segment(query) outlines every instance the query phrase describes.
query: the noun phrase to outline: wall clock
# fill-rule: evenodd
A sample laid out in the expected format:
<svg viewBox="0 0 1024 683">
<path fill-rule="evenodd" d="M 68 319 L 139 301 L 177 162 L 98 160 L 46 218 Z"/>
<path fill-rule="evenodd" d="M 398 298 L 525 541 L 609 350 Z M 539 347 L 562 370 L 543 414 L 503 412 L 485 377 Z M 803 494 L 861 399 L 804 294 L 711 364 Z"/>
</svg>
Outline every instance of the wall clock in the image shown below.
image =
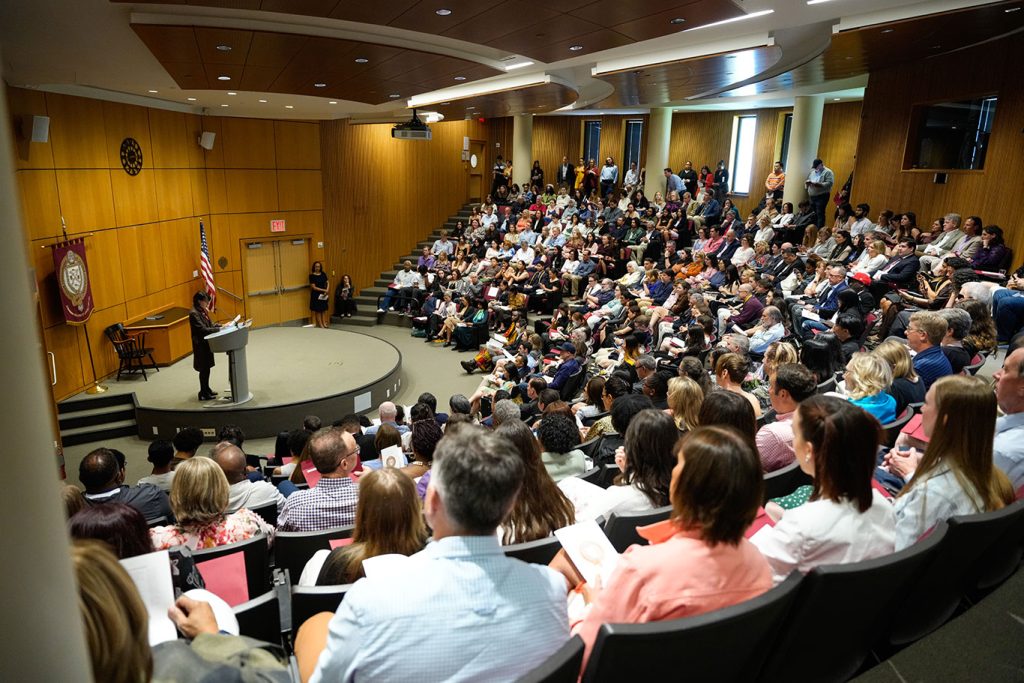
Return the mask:
<svg viewBox="0 0 1024 683">
<path fill-rule="evenodd" d="M 142 170 L 143 164 L 143 154 L 140 145 L 135 139 L 128 137 L 122 141 L 120 149 L 120 159 L 125 172 L 132 176 L 136 175 Z"/>
</svg>

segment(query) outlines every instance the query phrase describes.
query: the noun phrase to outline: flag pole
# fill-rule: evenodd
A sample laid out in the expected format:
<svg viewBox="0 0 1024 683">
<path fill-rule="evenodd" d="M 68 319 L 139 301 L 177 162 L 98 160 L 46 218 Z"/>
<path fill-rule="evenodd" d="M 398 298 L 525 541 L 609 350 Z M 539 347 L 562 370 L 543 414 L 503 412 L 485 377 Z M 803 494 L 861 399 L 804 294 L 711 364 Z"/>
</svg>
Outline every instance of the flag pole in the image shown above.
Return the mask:
<svg viewBox="0 0 1024 683">
<path fill-rule="evenodd" d="M 93 378 L 93 384 L 84 392 L 90 395 L 104 393 L 108 391 L 108 387 L 99 383 L 97 377 L 91 346 L 88 329 L 87 326 L 83 326 L 85 333 L 86 342 Z"/>
</svg>

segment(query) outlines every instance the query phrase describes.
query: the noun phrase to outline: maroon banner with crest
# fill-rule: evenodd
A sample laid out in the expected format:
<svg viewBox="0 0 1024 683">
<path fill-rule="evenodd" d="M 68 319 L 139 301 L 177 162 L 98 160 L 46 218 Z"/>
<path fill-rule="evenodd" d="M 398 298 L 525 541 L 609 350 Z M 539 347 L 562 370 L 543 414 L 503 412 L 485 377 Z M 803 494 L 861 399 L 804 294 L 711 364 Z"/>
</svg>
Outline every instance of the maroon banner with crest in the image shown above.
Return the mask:
<svg viewBox="0 0 1024 683">
<path fill-rule="evenodd" d="M 52 245 L 55 269 L 61 300 L 61 308 L 67 324 L 85 324 L 93 312 L 94 305 L 89 274 L 86 263 L 86 257 L 84 239 L 78 238 Z"/>
</svg>

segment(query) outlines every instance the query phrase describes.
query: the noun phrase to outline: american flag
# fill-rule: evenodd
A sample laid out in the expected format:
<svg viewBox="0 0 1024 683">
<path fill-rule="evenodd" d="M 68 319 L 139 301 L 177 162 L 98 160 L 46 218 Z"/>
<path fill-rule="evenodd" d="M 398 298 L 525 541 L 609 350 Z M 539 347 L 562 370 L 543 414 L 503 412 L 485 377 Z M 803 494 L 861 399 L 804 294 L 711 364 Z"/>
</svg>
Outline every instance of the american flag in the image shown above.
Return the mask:
<svg viewBox="0 0 1024 683">
<path fill-rule="evenodd" d="M 209 249 L 204 227 L 202 221 L 200 221 L 200 235 L 201 239 L 200 262 L 200 272 L 206 287 L 206 290 L 211 299 L 210 310 L 215 310 L 216 296 L 216 290 L 211 263 L 209 257 Z"/>
</svg>

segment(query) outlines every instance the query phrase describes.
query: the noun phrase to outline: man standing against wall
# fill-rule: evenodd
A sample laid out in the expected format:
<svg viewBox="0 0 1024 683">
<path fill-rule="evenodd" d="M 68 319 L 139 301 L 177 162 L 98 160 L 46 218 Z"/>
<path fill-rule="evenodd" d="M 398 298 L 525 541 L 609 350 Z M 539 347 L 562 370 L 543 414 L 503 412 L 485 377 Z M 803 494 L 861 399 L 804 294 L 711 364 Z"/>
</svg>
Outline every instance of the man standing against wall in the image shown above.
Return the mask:
<svg viewBox="0 0 1024 683">
<path fill-rule="evenodd" d="M 834 174 L 832 170 L 826 167 L 820 158 L 815 158 L 812 163 L 812 169 L 805 183 L 809 200 L 816 214 L 816 224 L 819 228 L 824 227 L 826 218 L 825 209 L 828 203 L 834 183 Z"/>
</svg>

